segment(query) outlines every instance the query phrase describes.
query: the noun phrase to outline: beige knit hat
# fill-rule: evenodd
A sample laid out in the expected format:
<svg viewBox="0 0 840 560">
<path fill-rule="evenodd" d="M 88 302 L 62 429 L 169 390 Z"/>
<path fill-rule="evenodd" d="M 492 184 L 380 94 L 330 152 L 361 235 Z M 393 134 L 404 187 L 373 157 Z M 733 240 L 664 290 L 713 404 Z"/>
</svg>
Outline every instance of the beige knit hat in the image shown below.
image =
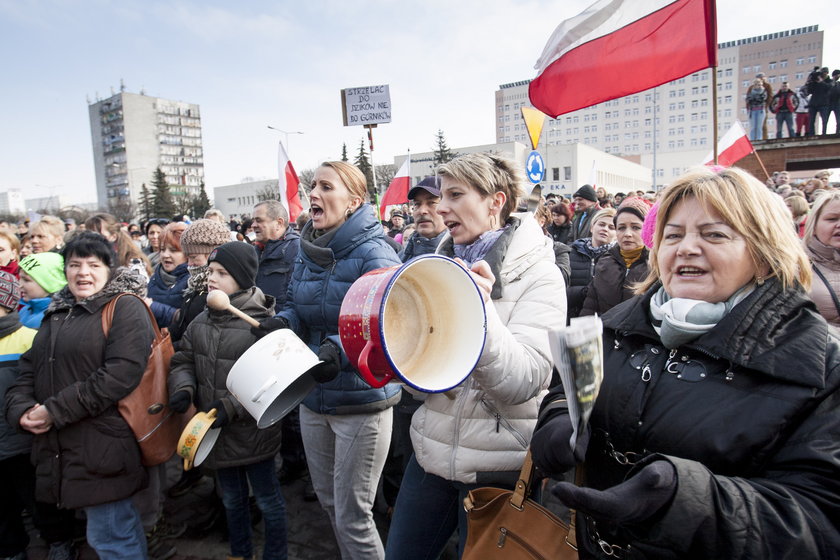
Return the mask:
<svg viewBox="0 0 840 560">
<path fill-rule="evenodd" d="M 214 220 L 204 219 L 199 219 L 191 224 L 184 232 L 180 239 L 181 247 L 185 255 L 196 254 L 208 254 L 217 247 L 231 240 L 230 231 L 227 226 Z"/>
</svg>

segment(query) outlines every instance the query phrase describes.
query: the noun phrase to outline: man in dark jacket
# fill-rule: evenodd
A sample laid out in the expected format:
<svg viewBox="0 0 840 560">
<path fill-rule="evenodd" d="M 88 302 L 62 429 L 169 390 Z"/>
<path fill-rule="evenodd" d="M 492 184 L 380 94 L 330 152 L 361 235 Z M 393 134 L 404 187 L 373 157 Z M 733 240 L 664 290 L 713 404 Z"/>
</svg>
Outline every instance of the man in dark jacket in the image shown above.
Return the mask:
<svg viewBox="0 0 840 560">
<path fill-rule="evenodd" d="M 594 189 L 591 185 L 585 184 L 576 191 L 573 196 L 573 201 L 575 205 L 575 216 L 572 223 L 571 241 L 581 238 L 588 237 L 592 218 L 599 208 L 597 203 L 598 201 L 596 193 Z"/>
<path fill-rule="evenodd" d="M 833 112 L 835 119 L 835 134 L 840 134 L 840 70 L 835 69 L 832 73 L 831 88 L 829 95 L 829 106 L 830 112 Z"/>
<path fill-rule="evenodd" d="M 289 226 L 289 216 L 285 207 L 278 200 L 268 200 L 256 204 L 254 208 L 252 227 L 256 235 L 256 244 L 259 260 L 256 284 L 265 294 L 273 296 L 275 300 L 275 311 L 279 311 L 286 301 L 288 285 L 300 245 L 300 235 Z M 295 409 L 282 419 L 282 444 L 280 452 L 283 461 L 280 473 L 281 483 L 287 483 L 307 475 L 307 467 L 300 430 L 298 411 Z M 315 497 L 310 485 L 305 488 L 305 498 L 310 499 Z"/>
<path fill-rule="evenodd" d="M 446 227 L 441 216 L 436 211 L 437 205 L 440 199 L 440 182 L 438 177 L 430 176 L 425 178 L 409 191 L 408 198 L 411 202 L 411 209 L 415 224 L 416 232 L 410 239 L 404 242 L 404 248 L 400 256 L 402 261 L 406 262 L 412 258 L 423 254 L 434 253 L 446 231 Z"/>
<path fill-rule="evenodd" d="M 256 238 L 256 243 L 259 259 L 259 266 L 256 284 L 265 294 L 274 296 L 276 312 L 283 308 L 292 268 L 299 249 L 300 237 L 293 229 L 289 228 L 289 217 L 286 209 L 278 200 L 266 200 L 255 205 L 252 225 Z"/>
<path fill-rule="evenodd" d="M 793 115 L 798 105 L 799 99 L 795 92 L 789 89 L 789 85 L 786 81 L 781 84 L 779 91 L 773 97 L 770 105 L 770 109 L 776 116 L 777 127 L 776 132 L 776 139 L 782 138 L 783 130 L 783 125 L 787 124 L 788 133 L 788 137 L 794 137 L 793 124 Z"/>
<path fill-rule="evenodd" d="M 825 75 L 821 73 L 814 75 L 814 80 L 808 84 L 808 91 L 811 96 L 809 103 L 809 115 L 808 136 L 812 136 L 816 134 L 816 116 L 819 115 L 822 121 L 822 134 L 826 134 L 827 130 L 827 123 L 830 112 L 829 103 L 829 94 L 831 90 L 831 82 L 826 72 Z"/>
</svg>

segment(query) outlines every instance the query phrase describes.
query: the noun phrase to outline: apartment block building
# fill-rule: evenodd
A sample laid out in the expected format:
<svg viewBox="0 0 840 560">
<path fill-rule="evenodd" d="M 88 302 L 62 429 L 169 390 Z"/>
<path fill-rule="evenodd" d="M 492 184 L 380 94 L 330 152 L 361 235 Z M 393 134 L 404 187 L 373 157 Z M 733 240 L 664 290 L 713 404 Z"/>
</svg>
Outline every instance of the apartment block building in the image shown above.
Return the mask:
<svg viewBox="0 0 840 560">
<path fill-rule="evenodd" d="M 712 69 L 706 69 L 640 93 L 609 101 L 547 120 L 540 141 L 540 146 L 583 143 L 608 153 L 624 157 L 651 169 L 655 186 L 664 186 L 691 166 L 700 164 L 712 149 L 713 127 Z M 718 44 L 717 89 L 718 135 L 722 136 L 737 119 L 747 128 L 747 115 L 744 101 L 747 88 L 757 73 L 764 73 L 775 92 L 783 81 L 789 81 L 792 89 L 802 85 L 814 66 L 822 64 L 823 33 L 816 25 Z M 515 141 L 527 143 L 528 133 L 520 112 L 523 106 L 532 107 L 527 94 L 530 79 L 501 85 L 495 93 L 496 143 Z M 775 139 L 775 117 L 768 117 L 768 136 Z"/>
<path fill-rule="evenodd" d="M 102 207 L 112 208 L 127 201 L 137 204 L 143 184 L 150 185 L 155 169 L 161 167 L 173 196 L 197 195 L 204 177 L 201 125 L 199 105 L 122 91 L 110 97 L 89 104 L 89 113 L 97 190 L 98 203 Z"/>
</svg>

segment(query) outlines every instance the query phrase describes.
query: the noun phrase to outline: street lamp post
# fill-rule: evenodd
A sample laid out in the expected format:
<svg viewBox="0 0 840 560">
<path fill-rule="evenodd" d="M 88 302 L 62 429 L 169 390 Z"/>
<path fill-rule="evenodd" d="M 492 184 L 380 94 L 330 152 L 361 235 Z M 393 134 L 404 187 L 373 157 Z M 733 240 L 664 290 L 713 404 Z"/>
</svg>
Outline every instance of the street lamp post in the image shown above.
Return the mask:
<svg viewBox="0 0 840 560">
<path fill-rule="evenodd" d="M 284 134 L 285 140 L 284 145 L 288 156 L 291 157 L 291 154 L 289 142 L 289 135 L 292 134 L 302 135 L 304 133 L 300 131 L 286 131 L 270 125 L 267 125 L 267 128 Z"/>
</svg>

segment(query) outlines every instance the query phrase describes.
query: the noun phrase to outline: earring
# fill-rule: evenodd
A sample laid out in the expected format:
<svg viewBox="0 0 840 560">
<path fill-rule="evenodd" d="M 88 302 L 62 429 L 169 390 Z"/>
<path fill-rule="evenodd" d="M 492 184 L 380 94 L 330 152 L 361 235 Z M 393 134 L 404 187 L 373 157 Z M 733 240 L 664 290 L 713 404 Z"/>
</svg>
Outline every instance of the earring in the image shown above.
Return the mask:
<svg viewBox="0 0 840 560">
<path fill-rule="evenodd" d="M 761 275 L 756 275 L 755 280 L 756 284 L 759 286 L 763 285 L 765 281 L 769 276 Z"/>
<path fill-rule="evenodd" d="M 351 216 L 353 212 L 352 208 L 348 207 L 346 211 L 346 216 L 349 217 Z"/>
</svg>

